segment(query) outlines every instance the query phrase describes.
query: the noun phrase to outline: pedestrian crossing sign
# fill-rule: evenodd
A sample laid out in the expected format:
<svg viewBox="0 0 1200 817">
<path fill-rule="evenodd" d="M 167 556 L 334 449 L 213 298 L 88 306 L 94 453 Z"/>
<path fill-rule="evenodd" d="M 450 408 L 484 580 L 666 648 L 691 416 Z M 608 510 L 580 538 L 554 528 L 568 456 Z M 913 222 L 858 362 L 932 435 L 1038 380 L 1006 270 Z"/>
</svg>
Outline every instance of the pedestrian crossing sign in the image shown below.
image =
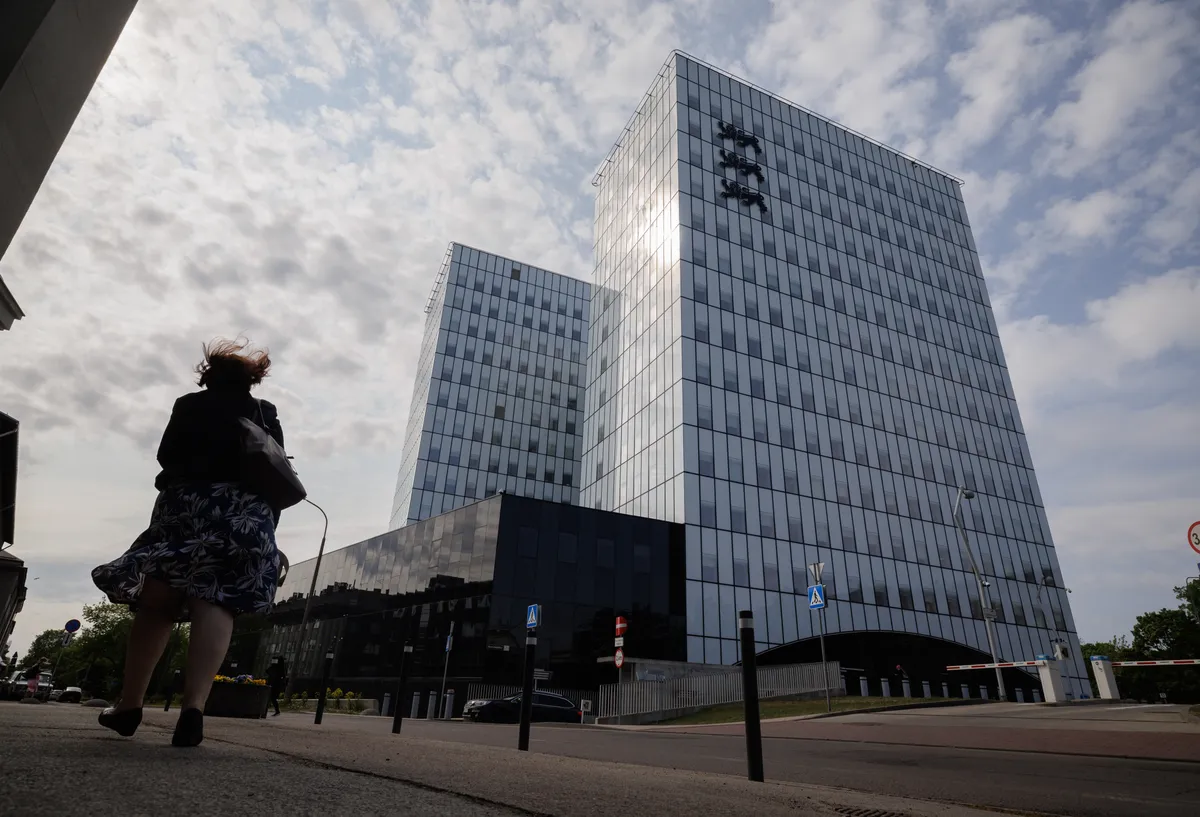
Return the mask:
<svg viewBox="0 0 1200 817">
<path fill-rule="evenodd" d="M 824 586 L 820 584 L 809 586 L 808 590 L 809 606 L 810 610 L 815 609 L 823 609 L 826 605 Z"/>
<path fill-rule="evenodd" d="M 527 620 L 526 625 L 529 630 L 539 626 L 540 616 L 540 605 L 536 604 L 530 604 L 527 609 Z"/>
</svg>

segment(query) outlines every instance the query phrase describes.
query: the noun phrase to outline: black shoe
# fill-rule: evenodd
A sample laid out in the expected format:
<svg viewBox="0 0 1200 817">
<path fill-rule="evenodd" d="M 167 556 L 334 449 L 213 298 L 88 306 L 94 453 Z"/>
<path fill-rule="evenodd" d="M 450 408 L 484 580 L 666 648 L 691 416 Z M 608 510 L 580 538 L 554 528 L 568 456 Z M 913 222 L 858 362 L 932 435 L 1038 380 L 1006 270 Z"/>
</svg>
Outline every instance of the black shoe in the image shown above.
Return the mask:
<svg viewBox="0 0 1200 817">
<path fill-rule="evenodd" d="M 192 747 L 201 743 L 203 739 L 203 715 L 200 709 L 190 708 L 181 711 L 172 739 L 172 745 L 179 747 Z"/>
<path fill-rule="evenodd" d="M 133 736 L 141 723 L 143 711 L 141 707 L 122 710 L 118 710 L 114 707 L 110 707 L 103 710 L 98 718 L 99 724 L 116 732 L 123 737 L 129 737 Z"/>
</svg>

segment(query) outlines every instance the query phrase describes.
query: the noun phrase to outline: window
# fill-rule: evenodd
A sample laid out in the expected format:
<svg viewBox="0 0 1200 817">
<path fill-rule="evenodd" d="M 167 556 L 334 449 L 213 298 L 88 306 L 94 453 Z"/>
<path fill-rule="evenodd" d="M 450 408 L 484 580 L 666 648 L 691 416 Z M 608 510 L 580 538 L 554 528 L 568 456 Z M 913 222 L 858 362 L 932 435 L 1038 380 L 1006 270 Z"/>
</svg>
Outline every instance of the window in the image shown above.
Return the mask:
<svg viewBox="0 0 1200 817">
<path fill-rule="evenodd" d="M 493 415 L 495 419 L 504 419 L 505 415 L 505 408 L 502 404 L 496 403 L 494 410 L 494 415 Z"/>
</svg>

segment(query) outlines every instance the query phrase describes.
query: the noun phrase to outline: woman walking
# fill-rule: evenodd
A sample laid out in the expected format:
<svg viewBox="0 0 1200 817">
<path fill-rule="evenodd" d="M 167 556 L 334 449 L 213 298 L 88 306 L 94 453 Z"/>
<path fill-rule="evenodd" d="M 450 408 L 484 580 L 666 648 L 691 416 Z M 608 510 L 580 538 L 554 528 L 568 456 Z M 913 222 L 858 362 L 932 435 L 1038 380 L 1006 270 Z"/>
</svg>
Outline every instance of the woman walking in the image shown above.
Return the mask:
<svg viewBox="0 0 1200 817">
<path fill-rule="evenodd" d="M 159 493 L 147 528 L 120 558 L 92 570 L 93 581 L 114 603 L 128 604 L 135 614 L 128 644 L 120 702 L 100 713 L 99 723 L 123 736 L 132 736 L 141 722 L 143 701 L 152 675 L 176 621 L 191 621 L 182 707 L 171 743 L 177 746 L 197 746 L 203 739 L 203 708 L 229 645 L 236 614 L 266 612 L 273 603 L 280 564 L 274 535 L 280 513 L 243 486 L 243 417 L 262 427 L 282 447 L 284 438 L 274 405 L 254 399 L 249 391 L 267 376 L 272 362 L 266 350 L 251 350 L 246 342 L 215 340 L 205 347 L 203 361 L 195 368 L 202 391 L 186 394 L 176 401 L 156 457 L 162 468 L 154 483 Z"/>
</svg>

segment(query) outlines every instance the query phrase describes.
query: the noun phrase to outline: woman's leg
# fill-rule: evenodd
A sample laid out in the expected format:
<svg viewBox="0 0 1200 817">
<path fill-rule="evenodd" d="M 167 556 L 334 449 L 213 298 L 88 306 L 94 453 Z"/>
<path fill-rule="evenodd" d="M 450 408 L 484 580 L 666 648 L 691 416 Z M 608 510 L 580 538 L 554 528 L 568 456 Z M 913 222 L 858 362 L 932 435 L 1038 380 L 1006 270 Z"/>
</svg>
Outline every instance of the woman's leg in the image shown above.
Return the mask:
<svg viewBox="0 0 1200 817">
<path fill-rule="evenodd" d="M 115 709 L 121 711 L 142 707 L 153 672 L 164 651 L 181 608 L 183 595 L 157 579 L 146 578 L 137 603 L 138 607 L 130 632 L 124 670 L 124 678 L 120 700 Z"/>
<path fill-rule="evenodd" d="M 182 709 L 194 708 L 203 711 L 208 696 L 216 674 L 220 668 L 229 646 L 234 620 L 232 613 L 217 605 L 191 598 L 189 602 L 191 623 Z"/>
</svg>

